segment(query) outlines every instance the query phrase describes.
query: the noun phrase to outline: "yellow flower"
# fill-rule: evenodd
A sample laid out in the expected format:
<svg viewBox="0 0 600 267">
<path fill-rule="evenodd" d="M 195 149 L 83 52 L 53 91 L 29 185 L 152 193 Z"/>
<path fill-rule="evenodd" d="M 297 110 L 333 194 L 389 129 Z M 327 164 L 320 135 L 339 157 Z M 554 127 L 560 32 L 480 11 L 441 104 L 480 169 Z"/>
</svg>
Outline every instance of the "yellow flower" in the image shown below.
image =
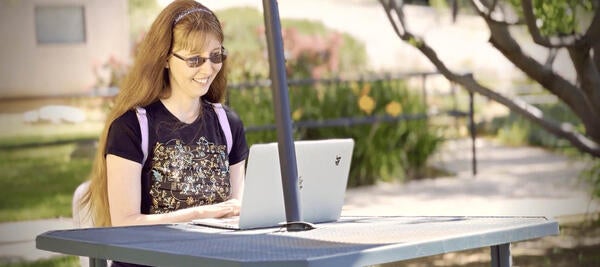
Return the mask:
<svg viewBox="0 0 600 267">
<path fill-rule="evenodd" d="M 401 104 L 396 101 L 392 101 L 386 105 L 385 111 L 390 115 L 395 117 L 402 113 L 402 108 Z"/>
<path fill-rule="evenodd" d="M 375 107 L 375 102 L 373 98 L 367 95 L 362 95 L 359 99 L 358 104 L 360 109 L 364 111 L 366 113 L 370 115 L 374 109 Z"/>
<path fill-rule="evenodd" d="M 303 113 L 303 112 L 302 108 L 299 108 L 295 110 L 292 114 L 292 119 L 297 121 L 298 120 L 302 117 Z"/>
</svg>

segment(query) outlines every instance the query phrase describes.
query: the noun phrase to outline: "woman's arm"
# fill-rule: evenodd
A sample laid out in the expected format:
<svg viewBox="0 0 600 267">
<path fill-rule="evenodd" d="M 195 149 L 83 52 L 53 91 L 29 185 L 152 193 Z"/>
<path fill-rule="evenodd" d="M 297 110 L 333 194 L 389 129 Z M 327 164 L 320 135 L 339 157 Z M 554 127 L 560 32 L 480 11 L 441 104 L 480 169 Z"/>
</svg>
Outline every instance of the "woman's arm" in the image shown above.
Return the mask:
<svg viewBox="0 0 600 267">
<path fill-rule="evenodd" d="M 245 160 L 230 166 L 230 172 L 231 194 L 231 198 L 241 201 L 243 196 L 245 177 Z"/>
<path fill-rule="evenodd" d="M 113 226 L 155 224 L 185 222 L 199 218 L 222 217 L 239 211 L 239 207 L 234 203 L 225 202 L 213 205 L 208 205 L 183 209 L 164 214 L 145 215 L 140 213 L 141 195 L 141 185 L 140 180 L 142 167 L 140 163 L 110 154 L 106 155 L 107 173 L 107 184 L 111 221 Z"/>
</svg>

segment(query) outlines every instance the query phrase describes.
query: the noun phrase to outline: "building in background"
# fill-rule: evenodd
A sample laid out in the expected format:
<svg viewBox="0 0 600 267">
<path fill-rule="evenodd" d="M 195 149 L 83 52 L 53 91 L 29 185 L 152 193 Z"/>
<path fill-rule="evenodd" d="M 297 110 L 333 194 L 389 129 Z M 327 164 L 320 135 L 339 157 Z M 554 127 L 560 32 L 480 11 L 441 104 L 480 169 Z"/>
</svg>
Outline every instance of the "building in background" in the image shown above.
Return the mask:
<svg viewBox="0 0 600 267">
<path fill-rule="evenodd" d="M 0 0 L 0 54 L 2 61 L 0 65 L 0 99 L 55 97 L 60 96 L 90 95 L 102 93 L 108 84 L 107 80 L 110 70 L 106 70 L 106 63 L 123 62 L 129 60 L 130 48 L 128 22 L 127 1 L 121 0 Z"/>
</svg>

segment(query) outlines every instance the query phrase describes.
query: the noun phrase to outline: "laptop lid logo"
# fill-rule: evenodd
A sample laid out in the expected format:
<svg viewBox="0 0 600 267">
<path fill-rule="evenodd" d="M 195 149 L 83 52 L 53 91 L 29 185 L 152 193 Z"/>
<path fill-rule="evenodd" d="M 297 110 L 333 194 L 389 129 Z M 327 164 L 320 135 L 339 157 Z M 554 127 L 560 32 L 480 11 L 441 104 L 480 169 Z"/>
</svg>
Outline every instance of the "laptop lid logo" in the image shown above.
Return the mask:
<svg viewBox="0 0 600 267">
<path fill-rule="evenodd" d="M 336 158 L 335 163 L 336 167 L 337 165 L 338 167 L 341 160 L 341 156 L 337 155 Z"/>
</svg>

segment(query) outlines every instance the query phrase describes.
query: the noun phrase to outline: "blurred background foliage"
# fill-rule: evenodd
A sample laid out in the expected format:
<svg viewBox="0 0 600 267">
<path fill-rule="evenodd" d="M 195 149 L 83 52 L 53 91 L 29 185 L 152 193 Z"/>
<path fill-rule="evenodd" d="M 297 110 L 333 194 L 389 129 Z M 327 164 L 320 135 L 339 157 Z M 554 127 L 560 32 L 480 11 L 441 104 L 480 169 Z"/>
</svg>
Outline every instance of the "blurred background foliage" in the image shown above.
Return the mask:
<svg viewBox="0 0 600 267">
<path fill-rule="evenodd" d="M 336 83 L 313 83 L 289 86 L 293 122 L 324 121 L 339 118 L 403 117 L 428 112 L 424 102 L 449 102 L 449 98 L 431 96 L 425 101 L 417 90 L 401 80 L 366 81 L 359 79 L 353 80 L 345 77 L 358 77 L 368 73 L 365 45 L 347 34 L 333 31 L 314 21 L 281 19 L 286 47 L 286 65 L 289 79 L 314 79 L 331 78 L 341 80 Z M 73 191 L 87 176 L 90 170 L 95 143 L 100 128 L 93 125 L 78 128 L 82 131 L 72 131 L 72 125 L 37 124 L 27 133 L 0 137 L 0 187 L 11 193 L 0 195 L 0 222 L 62 217 L 71 217 L 71 200 Z M 432 118 L 414 120 L 410 119 L 370 124 L 316 128 L 295 128 L 295 139 L 355 138 L 356 143 L 348 186 L 368 185 L 379 181 L 403 181 L 433 176 L 426 162 L 447 136 L 441 133 L 442 127 L 431 123 Z M 232 8 L 216 12 L 223 24 L 230 63 L 229 80 L 232 87 L 229 91 L 228 104 L 238 112 L 246 126 L 261 126 L 274 124 L 271 88 L 262 86 L 235 86 L 260 81 L 269 77 L 263 16 L 254 8 Z M 590 167 L 581 174 L 583 178 L 591 182 L 594 195 L 600 198 L 600 160 L 588 158 L 580 154 L 566 143 L 514 114 L 478 122 L 478 133 L 511 145 L 536 145 L 590 160 Z M 569 33 L 580 27 L 577 23 L 590 18 L 563 11 L 570 5 L 585 10 L 592 0 L 534 0 L 536 15 L 555 18 L 558 13 L 565 18 L 557 20 L 549 19 L 542 26 L 543 33 Z M 155 1 L 141 0 L 128 0 L 132 53 L 161 8 Z M 574 115 L 560 103 L 544 103 L 537 106 L 551 116 L 581 127 Z M 18 263 L 13 266 L 78 266 L 77 257 L 63 257 L 57 259 L 32 263 Z M 247 132 L 249 144 L 276 141 L 276 133 L 272 130 Z M 112 80 L 102 82 L 112 85 L 118 84 L 128 60 L 122 60 L 123 64 L 105 64 L 112 69 Z M 408 1 L 420 4 L 427 2 L 435 8 L 451 8 L 451 3 L 445 0 Z M 468 0 L 456 0 L 459 6 L 469 5 Z M 73 100 L 75 106 L 85 105 L 82 100 Z M 482 104 L 476 102 L 475 111 L 480 110 Z M 104 110 L 111 107 L 109 103 L 101 105 Z M 515 4 L 520 4 L 519 0 L 510 0 Z"/>
<path fill-rule="evenodd" d="M 415 178 L 425 172 L 427 159 L 434 151 L 441 139 L 428 129 L 427 120 L 335 127 L 296 129 L 295 140 L 338 138 L 353 138 L 356 142 L 349 182 L 350 186 L 368 185 L 383 180 Z M 290 105 L 294 121 L 320 121 L 338 118 L 354 118 L 387 114 L 384 107 L 393 101 L 407 113 L 424 113 L 426 109 L 418 94 L 411 94 L 402 81 L 374 82 L 342 82 L 323 84 L 317 82 L 304 85 L 289 85 Z M 334 77 L 338 79 L 342 76 L 355 76 L 366 71 L 366 53 L 364 45 L 347 34 L 335 32 L 315 21 L 282 19 L 282 27 L 288 80 L 308 79 L 315 80 Z M 259 12 L 251 8 L 233 8 L 218 12 L 223 24 L 231 60 L 229 72 L 230 83 L 259 81 L 268 77 L 268 60 L 263 18 Z M 274 124 L 273 104 L 270 87 L 257 87 L 229 90 L 228 102 L 239 114 L 246 126 Z M 276 132 L 270 131 L 248 132 L 247 137 L 250 144 L 276 141 Z"/>
<path fill-rule="evenodd" d="M 333 138 L 352 138 L 356 141 L 348 186 L 355 186 L 372 184 L 379 180 L 389 181 L 395 179 L 400 180 L 422 178 L 427 172 L 427 160 L 442 141 L 441 135 L 429 125 L 427 120 L 422 118 L 413 120 L 399 120 L 391 122 L 378 122 L 371 124 L 325 127 L 295 128 L 295 140 L 309 140 Z M 398 80 L 382 80 L 373 82 L 355 81 L 342 81 L 338 83 L 290 86 L 290 106 L 294 123 L 310 121 L 324 122 L 340 118 L 349 119 L 384 117 L 397 118 L 403 115 L 424 114 L 426 109 L 419 95 L 409 90 L 403 82 Z M 259 126 L 274 124 L 272 97 L 270 87 L 252 87 L 246 89 L 230 90 L 229 104 L 239 113 L 246 126 L 252 125 Z M 248 131 L 247 136 L 249 144 L 276 141 L 276 133 L 272 131 Z"/>
<path fill-rule="evenodd" d="M 352 137 L 356 142 L 349 185 L 354 186 L 373 184 L 379 179 L 390 180 L 395 177 L 401 180 L 423 176 L 425 172 L 427 159 L 435 150 L 441 138 L 428 130 L 427 120 L 422 120 L 357 126 L 297 129 L 295 140 Z M 246 126 L 274 124 L 273 104 L 270 87 L 258 86 L 238 90 L 236 84 L 259 83 L 268 78 L 269 70 L 263 16 L 258 10 L 248 7 L 220 10 L 216 12 L 222 23 L 225 35 L 225 45 L 229 53 L 229 82 L 228 103 L 240 115 Z M 366 51 L 364 44 L 347 34 L 336 32 L 315 21 L 288 19 L 282 19 L 282 31 L 286 61 L 286 69 L 289 81 L 307 79 L 313 80 L 356 76 L 367 72 Z M 411 94 L 402 81 L 369 83 L 359 81 L 354 83 L 343 82 L 326 85 L 317 83 L 300 86 L 290 86 L 290 104 L 296 121 L 318 121 L 343 117 L 350 118 L 383 114 L 388 103 L 395 101 L 405 113 L 424 113 L 426 109 L 418 94 Z M 248 132 L 248 144 L 271 142 L 276 142 L 276 131 Z M 371 102 L 372 107 L 359 107 L 361 96 L 363 101 Z M 150 11 L 154 6 L 143 6 Z"/>
<path fill-rule="evenodd" d="M 347 34 L 333 31 L 315 21 L 282 19 L 282 24 L 286 42 L 287 69 L 290 81 L 294 81 L 289 87 L 292 118 L 295 123 L 311 121 L 322 122 L 339 118 L 356 119 L 383 117 L 397 120 L 368 124 L 315 128 L 295 127 L 295 139 L 353 138 L 356 142 L 348 186 L 370 185 L 379 181 L 403 181 L 436 175 L 426 162 L 448 136 L 445 132 L 450 124 L 438 123 L 439 118 L 410 119 L 411 115 L 426 114 L 434 102 L 446 106 L 457 105 L 447 96 L 430 95 L 425 100 L 420 89 L 411 87 L 407 81 L 396 78 L 375 80 L 360 78 L 368 73 L 364 44 Z M 7 221 L 65 216 L 70 216 L 69 200 L 75 187 L 87 177 L 99 128 L 92 125 L 82 127 L 80 132 L 74 131 L 71 125 L 30 124 L 35 130 L 10 136 L 0 136 L 3 177 L 0 181 L 0 185 L 24 197 L 15 199 L 11 194 L 0 196 L 0 221 Z M 224 26 L 227 47 L 230 52 L 230 86 L 228 104 L 235 109 L 249 128 L 274 124 L 271 89 L 263 85 L 268 73 L 266 45 L 262 15 L 256 10 L 251 8 L 231 8 L 217 12 Z M 583 157 L 567 144 L 517 116 L 510 114 L 478 123 L 478 132 L 512 145 L 536 145 Z M 132 36 L 141 37 L 160 9 L 153 1 L 129 0 Z M 562 104 L 549 102 L 537 106 L 554 117 L 581 127 L 576 118 Z M 275 130 L 252 130 L 246 134 L 250 144 L 276 141 Z M 600 197 L 600 162 L 592 159 L 589 171 L 581 174 L 595 185 L 596 195 Z M 39 193 L 39 186 L 24 186 L 41 183 L 38 181 L 53 181 L 52 197 Z M 481 110 L 483 102 L 476 102 L 475 111 Z M 467 131 L 458 131 L 458 137 L 466 137 Z M 47 166 L 48 172 L 31 166 Z M 74 105 L 81 106 L 83 100 L 75 100 Z M 109 103 L 101 105 L 104 110 L 111 107 Z M 54 154 L 51 158 L 45 150 L 53 150 Z M 467 122 L 459 119 L 463 129 Z M 324 45 L 309 46 L 319 42 Z M 44 202 L 53 205 L 40 206 Z"/>
<path fill-rule="evenodd" d="M 493 138 L 506 145 L 515 146 L 536 146 L 551 150 L 557 153 L 564 154 L 577 158 L 587 163 L 588 166 L 585 171 L 580 174 L 580 178 L 590 183 L 593 196 L 600 197 L 600 159 L 591 157 L 575 148 L 566 140 L 559 138 L 519 115 L 509 111 L 507 115 L 496 117 L 489 121 L 482 121 L 478 123 L 478 134 L 481 136 L 487 136 Z M 517 89 L 517 96 L 526 99 L 542 112 L 546 116 L 560 122 L 568 122 L 580 132 L 584 132 L 584 125 L 576 115 L 563 102 L 559 101 L 549 93 L 541 89 L 530 81 L 526 80 L 515 83 L 516 88 L 523 86 L 530 89 L 521 92 Z"/>
<path fill-rule="evenodd" d="M 295 122 L 322 121 L 340 118 L 357 119 L 384 116 L 395 118 L 425 112 L 426 108 L 419 92 L 411 89 L 402 80 L 360 80 L 361 75 L 368 75 L 365 45 L 347 34 L 334 31 L 317 22 L 305 20 L 283 20 L 282 25 L 285 42 L 286 64 L 289 81 L 306 81 L 289 86 L 292 115 Z M 71 216 L 70 203 L 73 191 L 89 174 L 96 138 L 104 119 L 98 117 L 94 124 L 73 132 L 73 125 L 40 123 L 27 126 L 36 130 L 0 137 L 3 176 L 0 180 L 0 186 L 18 194 L 3 194 L 0 198 L 0 222 Z M 442 139 L 435 129 L 430 127 L 427 119 L 415 120 L 399 120 L 392 122 L 321 128 L 295 128 L 295 139 L 354 138 L 356 143 L 348 186 L 368 185 L 380 180 L 404 180 L 426 176 L 427 170 L 427 159 L 435 151 Z M 251 8 L 232 8 L 216 12 L 223 24 L 226 37 L 226 46 L 230 53 L 230 86 L 228 104 L 234 108 L 248 127 L 274 124 L 272 97 L 270 86 L 240 86 L 255 83 L 263 84 L 268 77 L 267 51 L 262 14 Z M 132 48 L 133 52 L 160 8 L 153 1 L 129 0 L 129 12 L 131 16 Z M 277 141 L 275 130 L 247 132 L 249 144 Z M 108 69 L 118 65 L 119 69 L 108 73 L 127 72 L 129 60 L 122 60 L 123 64 L 107 64 Z M 103 115 L 110 106 L 110 99 L 95 105 Z M 113 75 L 105 84 L 117 84 L 123 75 Z M 75 106 L 85 105 L 85 100 L 72 100 Z M 335 83 L 321 83 L 319 79 L 339 80 Z M 53 189 L 40 191 L 40 187 Z"/>
<path fill-rule="evenodd" d="M 504 144 L 515 146 L 521 146 L 528 145 L 541 147 L 552 150 L 558 153 L 569 155 L 580 159 L 588 164 L 586 170 L 580 174 L 580 178 L 590 183 L 593 196 L 600 198 L 600 159 L 584 154 L 570 145 L 568 141 L 559 138 L 549 133 L 536 124 L 532 124 L 527 120 L 516 114 L 510 112 L 508 116 L 495 118 L 495 119 L 480 126 L 481 133 L 488 136 L 492 136 Z M 578 117 L 573 114 L 570 109 L 566 107 L 564 103 L 560 102 L 535 105 L 541 110 L 550 117 L 555 118 L 560 121 L 566 121 L 583 131 L 583 126 Z"/>
<path fill-rule="evenodd" d="M 366 52 L 364 44 L 346 33 L 337 32 L 327 28 L 321 23 L 313 21 L 296 19 L 282 19 L 281 24 L 289 78 L 324 78 L 339 75 L 352 75 L 363 74 L 366 70 Z M 235 7 L 227 9 L 215 11 L 222 24 L 225 37 L 224 45 L 229 53 L 229 82 L 234 83 L 244 82 L 250 80 L 268 78 L 269 71 L 263 15 L 257 9 L 249 7 Z M 155 1 L 137 0 L 129 0 L 130 28 L 133 54 L 135 54 L 136 48 L 145 35 L 145 33 L 160 10 Z"/>
<path fill-rule="evenodd" d="M 341 33 L 330 30 L 320 23 L 306 20 L 282 19 L 282 27 L 288 79 L 307 78 L 325 78 L 343 74 L 347 75 L 363 73 L 366 69 L 366 52 L 363 44 L 346 33 Z M 255 9 L 247 7 L 245 8 L 232 8 L 216 12 L 222 22 L 226 40 L 225 45 L 230 53 L 228 58 L 229 62 L 229 83 L 245 82 L 251 80 L 267 78 L 269 73 L 266 42 L 263 16 Z"/>
<path fill-rule="evenodd" d="M 533 12 L 538 21 L 537 22 L 541 34 L 546 36 L 563 35 L 569 35 L 575 32 L 582 32 L 582 28 L 584 30 L 585 25 L 589 25 L 589 23 L 592 18 L 593 0 L 532 0 Z M 519 17 L 523 17 L 523 11 L 521 7 L 521 0 L 509 0 L 510 4 L 515 7 L 515 11 L 518 13 Z"/>
</svg>

